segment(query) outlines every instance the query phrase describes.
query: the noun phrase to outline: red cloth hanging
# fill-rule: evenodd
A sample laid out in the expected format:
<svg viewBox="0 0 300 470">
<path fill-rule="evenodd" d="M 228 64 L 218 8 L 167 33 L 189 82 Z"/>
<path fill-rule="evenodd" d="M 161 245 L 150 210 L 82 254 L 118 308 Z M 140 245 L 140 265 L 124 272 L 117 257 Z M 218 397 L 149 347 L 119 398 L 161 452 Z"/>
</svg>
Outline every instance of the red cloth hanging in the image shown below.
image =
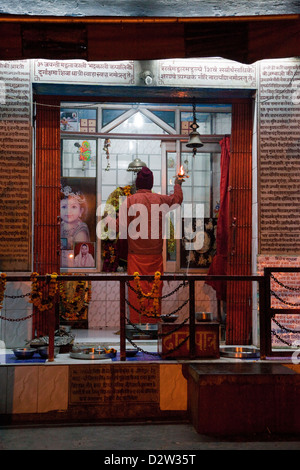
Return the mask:
<svg viewBox="0 0 300 470">
<path fill-rule="evenodd" d="M 217 230 L 216 239 L 217 245 L 216 254 L 213 259 L 208 271 L 208 275 L 227 275 L 227 259 L 228 247 L 229 225 L 229 197 L 228 193 L 229 177 L 230 153 L 230 137 L 226 136 L 220 141 L 221 151 L 221 168 L 220 191 L 220 207 L 217 225 Z M 219 300 L 226 300 L 226 282 L 222 281 L 206 281 L 206 283 L 215 289 L 217 298 Z"/>
</svg>

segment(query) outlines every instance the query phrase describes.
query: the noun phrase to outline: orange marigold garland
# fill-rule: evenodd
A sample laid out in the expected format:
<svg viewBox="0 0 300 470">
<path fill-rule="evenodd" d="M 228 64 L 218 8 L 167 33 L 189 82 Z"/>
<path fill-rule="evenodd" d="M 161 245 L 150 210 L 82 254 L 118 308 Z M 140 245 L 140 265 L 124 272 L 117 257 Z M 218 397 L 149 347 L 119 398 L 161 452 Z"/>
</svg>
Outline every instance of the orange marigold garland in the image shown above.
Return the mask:
<svg viewBox="0 0 300 470">
<path fill-rule="evenodd" d="M 160 317 L 159 310 L 159 292 L 161 272 L 157 271 L 154 276 L 154 280 L 151 291 L 144 293 L 141 287 L 139 273 L 137 272 L 134 273 L 134 279 L 136 284 L 137 294 L 138 299 L 140 303 L 140 311 L 141 315 L 144 315 L 150 317 Z M 153 299 L 153 303 L 152 308 L 150 306 L 150 313 L 145 305 L 145 300 L 150 298 Z"/>
<path fill-rule="evenodd" d="M 126 196 L 130 196 L 132 193 L 132 186 L 130 185 L 126 185 L 128 186 L 123 187 L 123 191 L 125 195 Z"/>
<path fill-rule="evenodd" d="M 53 300 L 57 290 L 57 274 L 55 273 L 51 274 L 48 289 L 48 297 L 45 299 L 43 299 L 43 295 L 41 291 L 40 291 L 38 278 L 39 274 L 35 272 L 31 276 L 30 281 L 31 279 L 31 291 L 30 298 L 29 302 L 31 303 L 42 312 L 46 310 L 50 310 L 53 306 Z"/>
<path fill-rule="evenodd" d="M 91 298 L 91 281 L 88 281 L 86 286 L 86 281 L 77 281 L 76 284 L 73 297 L 69 299 L 66 292 L 66 287 L 65 282 L 61 282 L 59 287 L 60 295 L 60 299 L 64 308 L 64 312 L 63 317 L 69 320 L 73 320 L 77 319 L 83 315 L 86 309 L 90 302 Z"/>
<path fill-rule="evenodd" d="M 5 273 L 1 273 L 0 282 L 0 308 L 1 310 L 3 306 L 4 294 L 6 287 L 6 275 Z"/>
</svg>

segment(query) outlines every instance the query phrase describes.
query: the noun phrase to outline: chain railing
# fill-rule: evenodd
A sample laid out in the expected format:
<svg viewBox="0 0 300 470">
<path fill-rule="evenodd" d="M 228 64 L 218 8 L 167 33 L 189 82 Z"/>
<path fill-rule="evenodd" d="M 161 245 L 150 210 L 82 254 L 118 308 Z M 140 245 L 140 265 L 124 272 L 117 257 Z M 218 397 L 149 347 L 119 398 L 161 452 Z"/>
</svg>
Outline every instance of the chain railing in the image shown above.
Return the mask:
<svg viewBox="0 0 300 470">
<path fill-rule="evenodd" d="M 271 288 L 271 281 L 275 282 L 285 289 L 300 293 L 300 287 L 288 286 L 277 279 L 274 273 L 300 273 L 300 268 L 284 268 L 270 267 L 264 269 L 264 274 L 259 276 L 215 275 L 192 275 L 178 274 L 161 276 L 161 281 L 178 281 L 178 285 L 175 289 L 176 291 L 184 286 L 189 288 L 188 299 L 169 315 L 173 314 L 189 303 L 189 316 L 184 322 L 189 321 L 189 333 L 185 340 L 190 342 L 189 355 L 191 359 L 195 358 L 195 282 L 200 281 L 234 281 L 257 282 L 259 290 L 259 320 L 260 358 L 265 359 L 270 356 L 274 355 L 272 348 L 272 335 L 288 346 L 293 346 L 277 334 L 272 327 L 272 321 L 283 330 L 292 334 L 300 334 L 299 330 L 286 328 L 275 319 L 276 315 L 300 315 L 299 302 L 290 302 L 284 299 Z M 126 361 L 126 340 L 130 340 L 126 337 L 126 323 L 131 324 L 126 315 L 126 305 L 130 305 L 126 297 L 126 287 L 135 277 L 124 274 L 116 274 L 112 276 L 105 274 L 65 274 L 56 276 L 57 282 L 78 281 L 94 281 L 105 282 L 113 280 L 119 282 L 120 294 L 120 360 Z M 54 347 L 55 317 L 56 307 L 59 301 L 59 292 L 54 299 L 54 307 L 42 313 L 47 316 L 49 331 L 49 361 L 54 360 Z M 7 275 L 6 282 L 27 282 L 31 280 L 31 275 Z M 26 321 L 35 315 L 35 311 L 21 318 L 10 318 L 4 315 L 0 315 L 0 320 L 15 322 Z M 30 297 L 31 293 L 16 295 L 8 295 L 3 292 L 2 301 L 6 298 L 11 299 Z M 284 304 L 287 308 L 275 308 L 271 306 L 272 297 Z M 49 283 L 50 275 L 39 275 L 39 282 Z M 153 276 L 140 276 L 140 280 L 153 281 Z M 163 299 L 173 295 L 174 291 L 160 297 Z M 182 323 L 174 324 L 174 329 L 180 328 Z M 275 355 L 278 356 L 278 350 Z"/>
<path fill-rule="evenodd" d="M 275 337 L 280 342 L 286 346 L 296 348 L 300 347 L 294 342 L 287 341 L 272 327 L 272 323 L 276 324 L 282 331 L 293 335 L 300 334 L 300 330 L 289 328 L 281 324 L 275 317 L 279 315 L 300 315 L 300 302 L 292 302 L 285 299 L 270 286 L 272 281 L 287 291 L 298 292 L 300 298 L 300 287 L 290 286 L 276 278 L 275 273 L 300 273 L 300 268 L 294 267 L 268 267 L 264 269 L 264 290 L 265 294 L 264 305 L 265 309 L 261 319 L 262 330 L 261 335 L 263 339 L 264 356 L 271 357 L 275 355 L 280 356 L 291 355 L 290 351 L 283 351 L 277 350 L 275 354 L 272 347 L 272 337 Z M 272 306 L 272 297 L 276 299 L 279 303 L 284 305 L 284 307 L 277 308 Z"/>
<path fill-rule="evenodd" d="M 261 318 L 267 305 L 266 298 L 266 281 L 265 276 L 238 275 L 232 275 L 228 276 L 222 275 L 217 276 L 194 274 L 196 275 L 176 274 L 172 275 L 161 275 L 160 281 L 175 281 L 179 283 L 175 289 L 178 290 L 183 286 L 188 287 L 188 297 L 186 301 L 175 310 L 178 311 L 189 302 L 189 314 L 185 322 L 188 322 L 188 334 L 184 341 L 189 340 L 189 358 L 194 359 L 196 355 L 195 332 L 196 334 L 195 315 L 195 283 L 199 281 L 234 281 L 257 282 L 259 286 L 260 297 L 259 298 Z M 71 281 L 97 281 L 101 282 L 114 281 L 119 282 L 120 296 L 120 360 L 125 362 L 126 358 L 126 322 L 128 325 L 128 319 L 126 315 L 126 304 L 128 305 L 126 297 L 126 286 L 130 281 L 134 281 L 135 277 L 124 274 L 115 274 L 111 276 L 107 276 L 107 274 L 65 274 L 56 276 L 57 283 Z M 53 308 L 46 310 L 43 314 L 47 316 L 49 331 L 49 361 L 54 361 L 54 355 L 55 314 L 56 308 L 59 302 L 59 293 L 54 297 Z M 30 275 L 17 276 L 11 275 L 7 275 L 7 282 L 27 282 L 31 279 Z M 266 344 L 265 338 L 261 336 L 260 339 L 262 354 L 265 354 Z M 49 283 L 49 275 L 39 275 L 39 282 Z M 22 321 L 31 317 L 28 316 L 23 319 L 10 319 L 2 315 L 0 319 L 10 321 Z M 140 276 L 140 281 L 153 281 L 153 276 Z M 174 293 L 174 292 L 163 295 L 162 299 L 166 298 Z M 175 324 L 174 328 L 180 328 L 182 324 Z M 22 294 L 23 298 L 31 294 Z M 265 330 L 262 326 L 261 332 Z"/>
</svg>

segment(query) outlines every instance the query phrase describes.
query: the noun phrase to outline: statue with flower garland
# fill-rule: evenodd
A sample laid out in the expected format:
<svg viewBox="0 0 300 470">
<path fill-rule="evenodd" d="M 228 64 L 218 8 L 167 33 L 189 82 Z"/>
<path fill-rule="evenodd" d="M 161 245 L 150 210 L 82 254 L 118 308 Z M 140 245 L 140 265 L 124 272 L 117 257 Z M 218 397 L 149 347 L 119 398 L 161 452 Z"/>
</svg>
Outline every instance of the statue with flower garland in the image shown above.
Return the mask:
<svg viewBox="0 0 300 470">
<path fill-rule="evenodd" d="M 116 239 L 110 239 L 107 227 L 102 232 L 102 259 L 103 261 L 102 272 L 109 272 L 126 271 L 127 263 L 127 240 L 120 240 L 118 235 Z M 113 210 L 115 211 L 115 216 L 118 216 L 120 201 L 135 192 L 135 185 L 128 185 L 124 187 L 118 187 L 112 192 L 107 200 L 103 216 L 113 215 L 109 213 Z"/>
</svg>

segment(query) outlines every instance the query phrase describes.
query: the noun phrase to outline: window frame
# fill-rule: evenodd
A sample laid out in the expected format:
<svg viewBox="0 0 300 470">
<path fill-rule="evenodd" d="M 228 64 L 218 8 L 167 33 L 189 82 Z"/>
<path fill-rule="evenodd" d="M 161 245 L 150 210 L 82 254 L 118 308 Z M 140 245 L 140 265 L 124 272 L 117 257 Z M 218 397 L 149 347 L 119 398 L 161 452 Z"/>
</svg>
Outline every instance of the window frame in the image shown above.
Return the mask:
<svg viewBox="0 0 300 470">
<path fill-rule="evenodd" d="M 161 140 L 161 155 L 162 159 L 161 174 L 162 179 L 161 184 L 161 189 L 163 194 L 167 194 L 167 171 L 166 160 L 168 149 L 175 148 L 176 156 L 176 175 L 179 170 L 181 163 L 181 152 L 192 153 L 192 150 L 187 148 L 188 135 L 181 134 L 181 112 L 192 112 L 192 104 L 181 105 L 177 104 L 164 105 L 149 103 L 145 104 L 131 103 L 100 103 L 91 102 L 90 107 L 97 110 L 97 127 L 96 132 L 90 133 L 86 133 L 70 131 L 62 131 L 60 136 L 61 142 L 66 139 L 80 138 L 83 139 L 96 139 L 97 156 L 96 157 L 96 204 L 98 208 L 102 202 L 102 176 L 101 145 L 102 139 Z M 112 132 L 115 128 L 131 116 L 132 116 L 138 111 L 149 118 L 156 124 L 163 128 L 166 134 L 122 134 Z M 219 145 L 220 140 L 224 137 L 224 134 L 213 135 L 201 135 L 201 140 L 206 145 L 197 151 L 197 156 L 202 153 L 222 152 Z M 176 261 L 167 261 L 166 248 L 166 241 L 165 239 L 163 255 L 165 272 L 186 272 L 187 268 L 180 268 L 180 240 L 176 240 Z M 88 272 L 93 273 L 102 271 L 101 246 L 101 242 L 100 238 L 96 236 L 96 263 L 95 268 L 88 268 L 84 269 L 76 268 L 61 268 L 62 272 Z M 212 105 L 196 106 L 196 115 L 200 113 L 230 113 L 232 123 L 232 106 L 228 104 L 220 105 Z M 124 109 L 124 113 L 104 126 L 102 126 L 102 109 Z M 152 110 L 161 111 L 175 111 L 175 129 L 150 111 Z M 87 103 L 73 101 L 71 102 L 61 102 L 61 110 L 87 107 Z M 188 272 L 206 272 L 208 268 L 189 268 Z M 96 220 L 96 226 L 100 219 L 95 214 Z"/>
</svg>

